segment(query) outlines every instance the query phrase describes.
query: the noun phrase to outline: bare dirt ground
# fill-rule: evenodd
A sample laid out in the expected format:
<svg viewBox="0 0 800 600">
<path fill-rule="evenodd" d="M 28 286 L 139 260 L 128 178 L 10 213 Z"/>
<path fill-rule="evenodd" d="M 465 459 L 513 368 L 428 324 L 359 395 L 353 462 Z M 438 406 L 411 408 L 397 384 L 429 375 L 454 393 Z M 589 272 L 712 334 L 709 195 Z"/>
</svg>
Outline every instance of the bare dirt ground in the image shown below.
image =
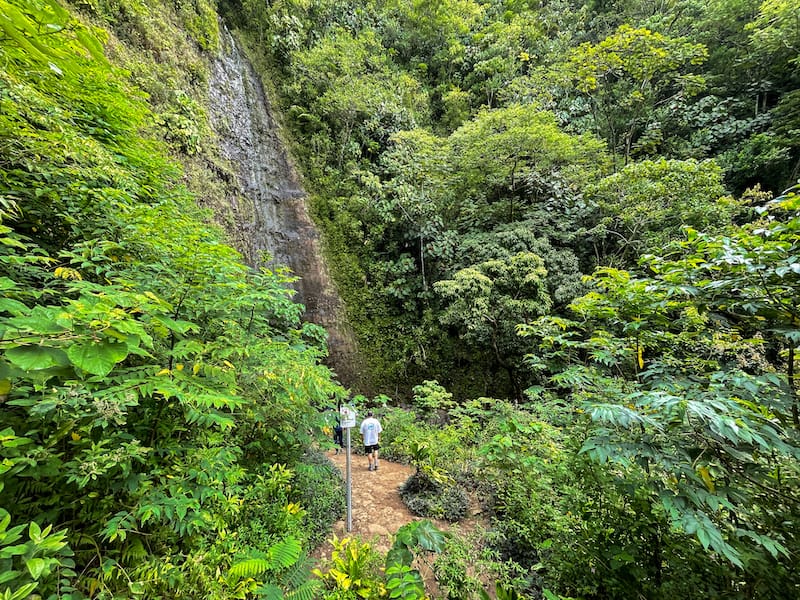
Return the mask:
<svg viewBox="0 0 800 600">
<path fill-rule="evenodd" d="M 342 520 L 334 524 L 333 532 L 340 538 L 349 535 L 372 543 L 377 550 L 385 552 L 391 547 L 393 534 L 402 526 L 419 518 L 410 513 L 400 498 L 399 489 L 413 472 L 412 467 L 380 459 L 378 471 L 368 471 L 367 457 L 351 453 L 352 494 L 352 531 L 346 532 L 346 520 Z M 325 454 L 339 467 L 344 479 L 346 470 L 346 456 L 344 451 L 337 455 L 332 449 Z M 440 527 L 447 524 L 437 523 Z"/>
<path fill-rule="evenodd" d="M 371 544 L 373 548 L 383 553 L 391 548 L 394 535 L 401 526 L 421 518 L 412 514 L 400 498 L 399 489 L 414 471 L 413 467 L 380 459 L 378 471 L 369 471 L 367 457 L 351 453 L 352 496 L 352 531 L 346 531 L 346 519 L 336 522 L 333 527 L 333 532 L 340 540 L 344 537 L 354 537 Z M 457 524 L 451 524 L 445 521 L 431 520 L 440 530 L 458 533 L 468 533 L 482 520 L 479 510 L 473 506 L 467 519 Z M 419 571 L 425 582 L 426 590 L 429 598 L 442 598 L 433 572 L 429 563 L 417 560 L 414 565 Z M 346 472 L 346 456 L 343 450 L 337 455 L 333 449 L 325 453 L 340 470 L 344 479 Z M 326 542 L 311 554 L 321 564 L 330 560 L 332 548 L 330 543 Z M 493 589 L 489 596 L 494 598 Z"/>
</svg>

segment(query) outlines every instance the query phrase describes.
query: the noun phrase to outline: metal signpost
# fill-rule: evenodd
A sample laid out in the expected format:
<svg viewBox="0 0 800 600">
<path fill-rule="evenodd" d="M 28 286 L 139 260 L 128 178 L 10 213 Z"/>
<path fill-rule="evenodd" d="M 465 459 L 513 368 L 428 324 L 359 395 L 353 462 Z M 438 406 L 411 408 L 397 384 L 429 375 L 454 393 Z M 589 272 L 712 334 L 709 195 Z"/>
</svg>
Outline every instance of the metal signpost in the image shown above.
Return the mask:
<svg viewBox="0 0 800 600">
<path fill-rule="evenodd" d="M 343 404 L 340 408 L 340 425 L 346 432 L 346 494 L 347 516 L 346 531 L 352 532 L 352 507 L 351 464 L 351 436 L 350 429 L 356 426 L 356 411 L 351 407 Z"/>
</svg>

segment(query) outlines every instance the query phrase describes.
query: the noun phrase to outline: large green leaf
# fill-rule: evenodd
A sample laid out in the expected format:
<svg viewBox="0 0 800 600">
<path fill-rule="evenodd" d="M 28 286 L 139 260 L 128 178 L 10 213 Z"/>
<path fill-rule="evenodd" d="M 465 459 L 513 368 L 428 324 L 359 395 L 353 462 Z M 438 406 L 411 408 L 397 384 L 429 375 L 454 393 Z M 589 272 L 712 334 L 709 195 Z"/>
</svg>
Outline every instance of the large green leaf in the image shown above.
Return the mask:
<svg viewBox="0 0 800 600">
<path fill-rule="evenodd" d="M 11 314 L 16 316 L 24 314 L 27 310 L 27 306 L 21 302 L 17 300 L 10 298 L 0 298 L 0 311 L 7 312 Z"/>
<path fill-rule="evenodd" d="M 430 520 L 425 519 L 418 522 L 419 524 L 416 530 L 418 544 L 424 549 L 433 552 L 439 552 L 443 550 L 446 542 L 446 534 L 437 528 Z"/>
<path fill-rule="evenodd" d="M 128 354 L 128 348 L 125 343 L 111 342 L 106 341 L 98 343 L 93 342 L 73 345 L 67 351 L 67 355 L 73 365 L 91 374 L 105 376 L 113 369 L 115 365 L 125 359 Z"/>
<path fill-rule="evenodd" d="M 257 588 L 256 593 L 260 598 L 264 598 L 267 600 L 283 600 L 284 596 L 283 591 L 279 587 L 272 583 L 267 583 Z"/>
<path fill-rule="evenodd" d="M 386 565 L 409 565 L 413 562 L 414 556 L 407 547 L 400 545 L 396 545 L 387 552 L 386 559 Z"/>
<path fill-rule="evenodd" d="M 232 566 L 229 570 L 230 575 L 237 578 L 254 577 L 258 577 L 273 568 L 273 564 L 269 559 L 263 558 L 252 558 L 238 562 Z"/>
<path fill-rule="evenodd" d="M 35 579 L 39 579 L 44 572 L 47 565 L 46 560 L 39 558 L 32 558 L 25 561 L 27 567 L 31 575 Z"/>
<path fill-rule="evenodd" d="M 30 312 L 29 316 L 19 316 L 8 319 L 6 322 L 9 327 L 23 331 L 29 331 L 39 335 L 46 334 L 60 334 L 69 328 L 66 325 L 58 322 L 62 310 L 57 307 L 47 306 L 36 306 Z M 10 310 L 14 308 L 14 305 L 4 304 L 2 308 Z"/>
<path fill-rule="evenodd" d="M 8 361 L 14 365 L 26 371 L 41 370 L 56 366 L 62 365 L 65 363 L 63 351 L 57 348 L 35 345 L 26 345 L 8 349 L 5 354 Z"/>
</svg>

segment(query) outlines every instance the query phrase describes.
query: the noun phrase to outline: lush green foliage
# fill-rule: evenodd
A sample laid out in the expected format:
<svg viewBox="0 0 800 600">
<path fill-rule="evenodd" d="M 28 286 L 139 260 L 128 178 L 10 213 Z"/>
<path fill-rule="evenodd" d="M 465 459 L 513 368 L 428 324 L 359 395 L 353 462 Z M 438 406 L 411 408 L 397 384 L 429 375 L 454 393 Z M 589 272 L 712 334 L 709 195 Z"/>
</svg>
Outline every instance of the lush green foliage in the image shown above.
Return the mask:
<svg viewBox="0 0 800 600">
<path fill-rule="evenodd" d="M 313 196 L 316 217 L 325 231 L 331 262 L 370 370 L 362 385 L 375 391 L 390 390 L 400 381 L 408 398 L 419 380 L 439 378 L 457 394 L 523 397 L 522 390 L 535 381 L 519 366 L 523 351 L 513 336 L 513 326 L 540 313 L 564 313 L 567 305 L 586 291 L 579 281 L 598 265 L 635 269 L 638 258 L 680 237 L 682 225 L 711 230 L 746 216 L 732 196 L 758 183 L 776 193 L 797 178 L 797 81 L 793 2 L 676 2 L 645 8 L 630 2 L 551 2 L 541 6 L 525 2 L 445 0 L 429 3 L 325 1 L 321 2 L 227 3 L 227 13 L 253 33 L 265 48 Z M 526 252 L 543 261 L 542 287 L 523 286 L 518 298 L 478 277 L 486 263 L 506 262 Z"/>
<path fill-rule="evenodd" d="M 328 537 L 331 527 L 345 512 L 345 486 L 339 470 L 322 453 L 316 453 L 306 457 L 294 467 L 295 475 L 293 486 L 299 505 L 303 507 L 305 513 L 302 523 L 303 529 L 308 532 L 309 540 L 314 545 L 321 543 Z"/>
<path fill-rule="evenodd" d="M 3 419 L 0 506 L 4 597 L 23 598 L 34 591 L 42 597 L 244 597 L 260 589 L 300 595 L 311 572 L 300 553 L 316 535 L 302 521 L 312 487 L 337 488 L 299 467 L 299 496 L 292 468 L 311 443 L 319 422 L 314 406 L 340 390 L 320 362 L 325 352 L 315 327 L 301 324 L 284 273 L 250 273 L 180 184 L 180 169 L 166 158 L 166 148 L 145 131 L 154 118 L 141 92 L 103 58 L 101 31 L 88 29 L 54 1 L 2 4 L 0 110 L 0 264 L 3 298 L 0 304 L 0 378 Z M 335 507 L 308 502 L 314 516 L 331 523 Z M 154 120 L 174 133 L 176 122 Z M 148 7 L 137 5 L 138 16 L 149 17 Z"/>
<path fill-rule="evenodd" d="M 386 407 L 387 396 L 357 400 L 383 406 L 383 456 L 415 465 L 404 497 L 417 512 L 453 519 L 481 513 L 488 525 L 472 538 L 445 538 L 424 520 L 400 530 L 386 559 L 361 540 L 335 540 L 332 562 L 314 581 L 305 551 L 321 540 L 341 510 L 340 479 L 311 449 L 322 423 L 318 410 L 343 393 L 323 365 L 322 331 L 301 321 L 282 272 L 250 273 L 197 206 L 192 189 L 213 209 L 226 184 L 203 110 L 207 55 L 220 36 L 212 4 L 206 1 L 96 0 L 76 3 L 81 19 L 54 0 L 0 0 L 0 413 L 0 592 L 5 597 L 302 598 L 422 598 L 425 593 L 416 561 L 438 552 L 433 571 L 449 597 L 508 598 L 789 598 L 798 595 L 799 419 L 797 389 L 798 190 L 769 199 L 798 178 L 798 0 L 641 2 L 386 2 L 229 0 L 223 9 L 266 54 L 342 292 L 371 371 L 363 393 L 396 390 L 418 413 Z M 169 152 L 184 163 L 188 189 Z"/>
<path fill-rule="evenodd" d="M 467 565 L 485 564 L 497 580 L 521 592 L 588 598 L 627 598 L 634 591 L 653 597 L 703 598 L 721 592 L 741 598 L 787 596 L 797 584 L 792 550 L 797 544 L 792 530 L 784 525 L 797 514 L 798 442 L 792 414 L 793 401 L 783 379 L 770 371 L 757 375 L 735 370 L 717 371 L 717 360 L 737 357 L 749 342 L 698 327 L 698 317 L 675 322 L 665 356 L 652 356 L 653 337 L 639 337 L 640 361 L 635 330 L 619 338 L 611 337 L 612 325 L 630 294 L 640 282 L 618 276 L 604 283 L 618 298 L 590 294 L 574 309 L 593 316 L 586 325 L 568 324 L 550 331 L 539 344 L 544 355 L 572 354 L 574 365 L 554 369 L 548 387 L 571 390 L 568 405 L 540 391 L 538 409 L 521 410 L 495 400 L 472 401 L 449 411 L 451 448 L 441 443 L 443 436 L 419 419 L 385 417 L 387 429 L 399 424 L 409 458 L 418 469 L 401 492 L 410 509 L 430 516 L 463 518 L 464 512 L 441 512 L 454 488 L 480 506 L 493 526 L 468 545 L 481 553 L 467 551 L 457 537 L 450 552 L 437 559 L 437 579 L 453 597 L 479 597 L 483 586 L 463 573 Z M 651 280 L 647 285 L 648 302 L 678 311 L 689 310 L 680 300 L 665 303 Z M 616 356 L 604 350 L 610 345 L 620 348 Z M 608 331 L 595 329 L 602 322 Z"/>
<path fill-rule="evenodd" d="M 662 161 L 644 161 L 628 165 L 619 171 L 587 186 L 586 195 L 595 211 L 593 227 L 588 233 L 594 244 L 596 255 L 606 257 L 607 264 L 631 265 L 643 254 L 659 254 L 669 241 L 680 237 L 682 228 L 709 229 L 717 222 L 729 222 L 736 212 L 737 206 L 733 199 L 725 195 L 719 167 L 710 161 Z"/>
</svg>

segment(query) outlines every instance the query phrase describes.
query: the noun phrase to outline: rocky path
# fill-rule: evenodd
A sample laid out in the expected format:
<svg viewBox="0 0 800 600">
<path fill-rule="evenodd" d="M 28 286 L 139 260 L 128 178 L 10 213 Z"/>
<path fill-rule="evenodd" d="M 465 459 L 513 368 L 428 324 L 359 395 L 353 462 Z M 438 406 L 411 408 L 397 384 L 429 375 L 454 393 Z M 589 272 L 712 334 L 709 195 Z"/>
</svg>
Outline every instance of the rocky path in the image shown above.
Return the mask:
<svg viewBox="0 0 800 600">
<path fill-rule="evenodd" d="M 399 488 L 413 472 L 412 467 L 380 459 L 378 471 L 368 471 L 367 457 L 352 453 L 351 458 L 352 492 L 352 531 L 347 533 L 345 519 L 334 524 L 334 533 L 340 538 L 346 535 L 355 535 L 365 541 L 373 542 L 375 548 L 383 552 L 387 551 L 392 545 L 392 536 L 400 527 L 418 518 L 409 512 L 399 496 Z M 326 454 L 340 469 L 344 478 L 346 470 L 346 457 L 344 452 L 337 455 L 332 449 Z"/>
<path fill-rule="evenodd" d="M 420 518 L 409 512 L 400 497 L 399 489 L 413 472 L 412 467 L 380 459 L 380 468 L 376 471 L 369 471 L 366 457 L 352 453 L 351 458 L 352 492 L 352 531 L 346 532 L 346 520 L 337 521 L 333 527 L 333 532 L 340 539 L 347 536 L 353 536 L 370 543 L 373 548 L 384 553 L 390 549 L 393 542 L 393 536 L 401 526 Z M 414 566 L 419 570 L 423 578 L 429 597 L 434 598 L 442 597 L 438 592 L 438 587 L 431 566 L 426 563 L 417 561 Z M 473 528 L 479 517 L 474 516 L 459 524 L 449 524 L 443 521 L 432 520 L 439 529 L 457 532 L 465 532 Z M 346 472 L 346 456 L 343 452 L 338 454 L 331 450 L 325 453 L 340 470 L 344 479 Z M 329 559 L 332 548 L 330 543 L 326 542 L 313 553 L 314 558 L 325 562 Z M 490 597 L 494 599 L 494 594 L 490 592 Z"/>
</svg>

